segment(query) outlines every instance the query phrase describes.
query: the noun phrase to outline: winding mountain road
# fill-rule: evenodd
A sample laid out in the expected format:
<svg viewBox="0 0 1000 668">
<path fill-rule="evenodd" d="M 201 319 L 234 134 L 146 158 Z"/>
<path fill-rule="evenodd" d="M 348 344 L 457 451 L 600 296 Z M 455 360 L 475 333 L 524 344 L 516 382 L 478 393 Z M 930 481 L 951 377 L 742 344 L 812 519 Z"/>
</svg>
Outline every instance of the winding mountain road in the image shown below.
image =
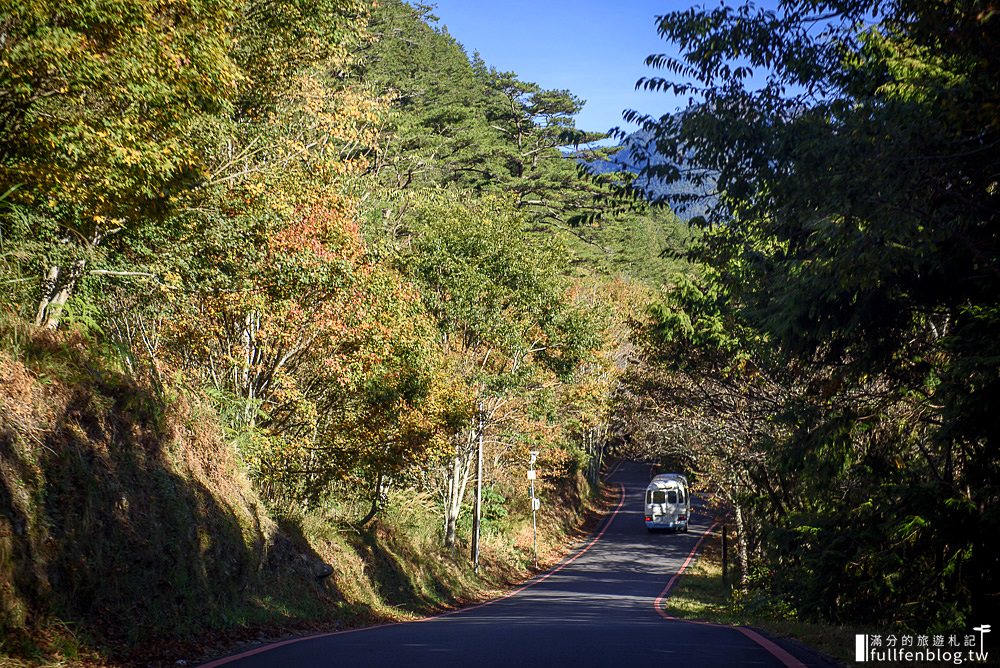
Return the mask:
<svg viewBox="0 0 1000 668">
<path fill-rule="evenodd" d="M 825 666 L 830 664 L 801 647 L 782 646 L 750 630 L 671 620 L 658 606 L 663 594 L 709 527 L 709 522 L 696 515 L 689 534 L 649 534 L 643 524 L 643 494 L 649 478 L 649 466 L 626 463 L 610 474 L 607 482 L 621 491 L 620 505 L 605 519 L 595 536 L 554 569 L 538 576 L 512 595 L 488 603 L 420 621 L 321 635 L 273 644 L 204 664 L 202 668 L 273 668 L 291 666 L 343 666 L 407 668 L 547 666 L 595 667 L 600 666 Z"/>
</svg>

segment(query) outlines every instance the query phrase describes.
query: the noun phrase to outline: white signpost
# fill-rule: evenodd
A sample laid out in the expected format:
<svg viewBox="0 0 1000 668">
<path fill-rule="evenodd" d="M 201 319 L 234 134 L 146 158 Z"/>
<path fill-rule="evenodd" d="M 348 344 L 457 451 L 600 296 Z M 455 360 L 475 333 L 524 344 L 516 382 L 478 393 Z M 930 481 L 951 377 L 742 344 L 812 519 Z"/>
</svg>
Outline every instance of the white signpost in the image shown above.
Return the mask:
<svg viewBox="0 0 1000 668">
<path fill-rule="evenodd" d="M 537 568 L 538 564 L 537 541 L 537 512 L 540 507 L 540 500 L 536 499 L 535 495 L 534 482 L 538 476 L 533 468 L 540 451 L 534 450 L 530 452 L 529 469 L 527 473 L 528 480 L 530 481 L 530 492 L 532 508 L 533 530 L 533 550 L 535 567 Z"/>
<path fill-rule="evenodd" d="M 478 426 L 478 440 L 476 478 L 476 492 L 473 524 L 472 557 L 475 573 L 478 575 L 480 550 L 480 540 L 482 505 L 483 463 L 484 411 L 481 403 L 477 406 Z"/>
</svg>

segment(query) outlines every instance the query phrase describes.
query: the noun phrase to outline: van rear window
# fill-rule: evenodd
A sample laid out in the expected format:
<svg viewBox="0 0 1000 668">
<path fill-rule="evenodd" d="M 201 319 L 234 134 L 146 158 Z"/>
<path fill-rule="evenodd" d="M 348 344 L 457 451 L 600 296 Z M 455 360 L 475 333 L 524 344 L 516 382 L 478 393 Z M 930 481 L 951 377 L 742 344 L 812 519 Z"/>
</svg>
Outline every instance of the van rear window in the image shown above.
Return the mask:
<svg viewBox="0 0 1000 668">
<path fill-rule="evenodd" d="M 674 490 L 670 490 L 667 494 L 667 502 L 673 504 L 678 502 L 677 492 Z"/>
<path fill-rule="evenodd" d="M 657 490 L 652 492 L 652 503 L 664 503 L 666 500 L 666 493 L 661 490 Z"/>
</svg>

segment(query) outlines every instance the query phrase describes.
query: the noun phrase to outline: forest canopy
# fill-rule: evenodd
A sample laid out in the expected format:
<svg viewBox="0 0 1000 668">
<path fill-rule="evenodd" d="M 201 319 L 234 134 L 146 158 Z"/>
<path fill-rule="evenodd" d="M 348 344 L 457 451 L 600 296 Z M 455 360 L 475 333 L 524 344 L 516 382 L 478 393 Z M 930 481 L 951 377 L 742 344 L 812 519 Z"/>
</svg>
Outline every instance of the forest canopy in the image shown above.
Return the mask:
<svg viewBox="0 0 1000 668">
<path fill-rule="evenodd" d="M 705 229 L 688 256 L 702 268 L 692 281 L 664 296 L 647 331 L 648 364 L 637 377 L 634 391 L 658 396 L 673 421 L 674 445 L 694 443 L 699 462 L 712 462 L 714 473 L 738 511 L 747 582 L 789 604 L 797 616 L 872 624 L 887 616 L 917 626 L 954 624 L 998 610 L 997 558 L 987 539 L 997 529 L 1000 476 L 996 412 L 1000 406 L 1000 265 L 997 149 L 1000 144 L 997 8 L 990 3 L 901 0 L 886 2 L 785 1 L 770 9 L 747 3 L 675 11 L 658 18 L 659 33 L 681 49 L 678 57 L 652 54 L 646 62 L 664 74 L 643 79 L 637 85 L 691 97 L 691 107 L 659 118 L 627 112 L 645 130 L 630 150 L 647 156 L 646 177 L 715 187 L 714 197 L 694 223 Z M 697 187 L 671 198 L 681 208 L 700 201 Z"/>
</svg>

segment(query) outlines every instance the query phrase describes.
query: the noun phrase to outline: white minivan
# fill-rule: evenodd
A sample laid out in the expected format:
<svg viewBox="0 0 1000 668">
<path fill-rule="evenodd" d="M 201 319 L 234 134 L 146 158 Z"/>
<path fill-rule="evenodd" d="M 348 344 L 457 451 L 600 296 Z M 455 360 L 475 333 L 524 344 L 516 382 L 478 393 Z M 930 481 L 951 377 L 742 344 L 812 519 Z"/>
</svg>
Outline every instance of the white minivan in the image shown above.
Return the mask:
<svg viewBox="0 0 1000 668">
<path fill-rule="evenodd" d="M 644 518 L 646 527 L 650 532 L 661 529 L 687 532 L 691 507 L 689 489 L 687 480 L 683 475 L 676 473 L 666 473 L 655 476 L 646 489 Z"/>
</svg>

